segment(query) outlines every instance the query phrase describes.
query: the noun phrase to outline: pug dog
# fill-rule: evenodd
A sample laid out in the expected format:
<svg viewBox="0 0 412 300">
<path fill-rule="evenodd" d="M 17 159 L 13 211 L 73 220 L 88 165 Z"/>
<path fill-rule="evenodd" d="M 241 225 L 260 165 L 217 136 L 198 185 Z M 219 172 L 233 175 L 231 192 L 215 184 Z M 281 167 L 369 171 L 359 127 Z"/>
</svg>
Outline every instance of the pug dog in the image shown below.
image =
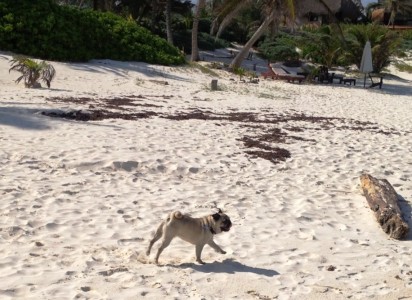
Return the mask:
<svg viewBox="0 0 412 300">
<path fill-rule="evenodd" d="M 152 240 L 151 240 L 146 252 L 147 257 L 150 255 L 151 249 L 155 242 L 162 238 L 162 242 L 157 252 L 155 259 L 155 263 L 158 264 L 159 257 L 163 250 L 169 245 L 173 238 L 178 237 L 185 241 L 195 245 L 196 261 L 201 264 L 205 264 L 201 259 L 201 252 L 206 244 L 212 247 L 217 252 L 224 254 L 227 254 L 213 240 L 214 235 L 223 232 L 228 232 L 232 225 L 230 218 L 219 209 L 217 213 L 199 218 L 194 218 L 186 214 L 183 214 L 179 211 L 172 212 L 158 227 Z"/>
</svg>

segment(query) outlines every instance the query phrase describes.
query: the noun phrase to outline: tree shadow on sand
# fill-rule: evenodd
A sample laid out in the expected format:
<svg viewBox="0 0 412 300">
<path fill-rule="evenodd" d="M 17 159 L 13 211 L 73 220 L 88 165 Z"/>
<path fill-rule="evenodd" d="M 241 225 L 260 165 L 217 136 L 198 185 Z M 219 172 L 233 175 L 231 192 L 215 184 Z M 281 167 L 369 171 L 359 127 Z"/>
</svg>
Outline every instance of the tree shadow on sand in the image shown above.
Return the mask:
<svg viewBox="0 0 412 300">
<path fill-rule="evenodd" d="M 269 277 L 272 277 L 280 274 L 277 271 L 269 269 L 253 267 L 248 266 L 241 263 L 232 259 L 226 259 L 221 262 L 208 263 L 204 265 L 200 265 L 192 263 L 183 263 L 174 267 L 186 269 L 187 268 L 191 268 L 199 272 L 208 273 L 226 273 L 230 274 L 241 273 L 252 273 Z"/>
<path fill-rule="evenodd" d="M 33 130 L 46 130 L 51 129 L 47 121 L 40 117 L 34 114 L 39 111 L 32 109 L 16 107 L 0 107 L 0 125 L 3 125 L 22 129 Z"/>
<path fill-rule="evenodd" d="M 397 84 L 391 84 L 385 85 L 385 81 L 384 84 L 381 89 L 377 88 L 377 87 L 370 89 L 369 90 L 373 92 L 383 94 L 387 94 L 401 96 L 410 96 L 412 93 L 412 87 L 410 86 L 401 85 Z"/>
<path fill-rule="evenodd" d="M 128 72 L 135 72 L 143 74 L 148 77 L 153 77 L 160 80 L 162 79 L 167 79 L 181 81 L 191 82 L 190 76 L 187 78 L 173 74 L 172 72 L 162 71 L 161 68 L 156 68 L 147 63 L 137 62 L 122 62 L 111 60 L 92 60 L 86 63 L 77 63 L 66 65 L 72 69 L 86 71 L 96 73 L 104 73 L 109 72 L 114 74 L 117 76 L 126 77 L 130 76 Z"/>
</svg>

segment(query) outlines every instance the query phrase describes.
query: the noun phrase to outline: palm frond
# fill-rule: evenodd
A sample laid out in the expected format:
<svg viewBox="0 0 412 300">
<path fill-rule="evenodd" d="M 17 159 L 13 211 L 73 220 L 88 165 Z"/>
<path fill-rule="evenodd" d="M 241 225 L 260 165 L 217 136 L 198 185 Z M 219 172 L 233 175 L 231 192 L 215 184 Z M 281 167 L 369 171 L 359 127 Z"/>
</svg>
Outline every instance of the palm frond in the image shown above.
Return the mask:
<svg viewBox="0 0 412 300">
<path fill-rule="evenodd" d="M 51 64 L 48 64 L 44 62 L 43 67 L 41 73 L 41 79 L 46 82 L 47 85 L 50 89 L 50 84 L 56 74 L 56 72 L 54 68 Z"/>
<path fill-rule="evenodd" d="M 46 83 L 49 88 L 51 82 L 55 76 L 56 72 L 53 66 L 43 61 L 39 63 L 27 57 L 23 56 L 14 56 L 12 60 L 10 61 L 11 65 L 9 71 L 16 71 L 22 74 L 15 82 L 18 83 L 24 79 L 25 87 L 33 87 L 37 85 L 39 79 L 41 79 L 46 82 Z"/>
</svg>

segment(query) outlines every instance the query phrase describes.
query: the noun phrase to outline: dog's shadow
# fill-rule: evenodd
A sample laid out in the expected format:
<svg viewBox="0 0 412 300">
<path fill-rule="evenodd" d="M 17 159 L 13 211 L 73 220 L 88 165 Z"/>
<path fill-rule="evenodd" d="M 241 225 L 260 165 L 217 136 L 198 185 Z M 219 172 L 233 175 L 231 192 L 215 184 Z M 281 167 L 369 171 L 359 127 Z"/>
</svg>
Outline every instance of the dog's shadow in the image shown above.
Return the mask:
<svg viewBox="0 0 412 300">
<path fill-rule="evenodd" d="M 252 267 L 243 264 L 232 259 L 226 259 L 221 262 L 208 263 L 204 265 L 200 265 L 192 263 L 184 263 L 179 265 L 175 265 L 174 267 L 186 269 L 187 268 L 191 268 L 199 272 L 210 273 L 226 273 L 230 274 L 241 273 L 252 273 L 269 277 L 272 277 L 280 274 L 277 271 L 268 269 Z"/>
</svg>

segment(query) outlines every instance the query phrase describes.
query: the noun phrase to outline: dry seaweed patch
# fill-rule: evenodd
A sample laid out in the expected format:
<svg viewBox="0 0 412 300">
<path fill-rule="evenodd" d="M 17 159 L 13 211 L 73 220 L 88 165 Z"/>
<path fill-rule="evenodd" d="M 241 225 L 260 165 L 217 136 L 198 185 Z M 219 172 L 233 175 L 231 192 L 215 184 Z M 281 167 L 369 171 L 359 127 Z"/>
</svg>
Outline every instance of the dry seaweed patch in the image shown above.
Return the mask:
<svg viewBox="0 0 412 300">
<path fill-rule="evenodd" d="M 131 96 L 126 96 L 110 98 L 102 98 L 80 97 L 54 97 L 48 98 L 45 100 L 57 103 L 64 103 L 85 104 L 89 104 L 89 108 L 97 108 L 91 103 L 98 104 L 99 108 L 111 108 L 124 109 L 123 106 L 136 107 L 150 107 L 159 108 L 163 106 L 153 104 L 143 103 L 135 103 L 140 101 L 147 100 L 147 96 L 139 95 L 129 95 Z M 166 99 L 169 99 L 173 96 L 162 96 Z"/>
<path fill-rule="evenodd" d="M 270 161 L 275 164 L 285 160 L 291 157 L 291 153 L 286 149 L 278 147 L 273 147 L 272 144 L 283 144 L 290 140 L 310 142 L 317 142 L 313 139 L 308 139 L 290 134 L 278 128 L 272 128 L 269 132 L 266 125 L 277 125 L 281 123 L 295 122 L 303 124 L 300 126 L 295 125 L 291 127 L 287 127 L 286 130 L 294 132 L 303 132 L 309 129 L 318 130 L 329 130 L 333 129 L 342 130 L 347 130 L 370 131 L 375 133 L 390 134 L 399 134 L 393 130 L 385 131 L 380 129 L 377 125 L 370 122 L 363 122 L 339 118 L 310 116 L 301 113 L 277 115 L 275 114 L 259 114 L 244 112 L 233 112 L 225 114 L 216 114 L 204 111 L 196 110 L 190 112 L 181 112 L 174 115 L 161 116 L 168 119 L 181 121 L 193 119 L 200 120 L 226 121 L 230 123 L 236 122 L 245 123 L 245 126 L 255 129 L 254 136 L 245 136 L 239 140 L 243 142 L 244 146 L 249 149 L 253 148 L 244 152 L 254 158 L 259 157 Z M 308 128 L 308 123 L 316 126 L 312 128 Z M 222 123 L 219 126 L 226 124 Z"/>
<path fill-rule="evenodd" d="M 88 111 L 76 110 L 78 111 L 62 112 L 42 112 L 42 114 L 51 117 L 61 118 L 80 121 L 99 121 L 107 119 L 113 119 L 134 120 L 151 117 L 157 114 L 153 112 L 129 113 L 128 114 L 104 110 Z"/>
<path fill-rule="evenodd" d="M 47 101 L 62 103 L 89 104 L 87 110 L 75 110 L 67 112 L 42 112 L 42 114 L 51 117 L 56 117 L 80 121 L 100 121 L 106 119 L 112 119 L 135 120 L 144 118 L 148 118 L 157 114 L 151 111 L 136 112 L 133 108 L 137 107 L 160 108 L 163 106 L 153 104 L 143 103 L 136 103 L 148 98 L 146 96 L 138 95 L 130 95 L 132 96 L 127 96 L 111 98 L 101 98 L 79 97 L 59 97 L 47 98 Z M 164 96 L 169 100 L 170 96 Z M 121 111 L 123 112 L 118 112 L 115 110 Z"/>
<path fill-rule="evenodd" d="M 240 139 L 244 144 L 245 147 L 249 148 L 262 149 L 260 150 L 248 150 L 244 152 L 248 154 L 253 158 L 259 157 L 270 161 L 274 163 L 277 163 L 281 161 L 285 161 L 286 159 L 292 157 L 289 151 L 285 149 L 277 147 L 273 147 L 263 141 L 268 141 L 261 137 L 263 136 L 258 136 L 254 138 L 248 137 L 246 136 Z M 283 143 L 284 142 L 283 138 L 277 142 Z"/>
<path fill-rule="evenodd" d="M 108 119 L 136 120 L 155 116 L 176 121 L 192 120 L 215 121 L 216 126 L 224 126 L 239 123 L 238 126 L 245 127 L 254 132 L 238 139 L 246 148 L 245 152 L 253 158 L 259 157 L 277 163 L 291 157 L 291 153 L 286 149 L 278 147 L 279 144 L 286 144 L 293 141 L 316 142 L 316 140 L 290 134 L 291 133 L 301 133 L 311 130 L 340 130 L 363 131 L 387 135 L 400 133 L 392 129 L 383 130 L 377 124 L 349 119 L 330 117 L 309 116 L 295 111 L 279 114 L 275 114 L 264 111 L 257 113 L 232 111 L 227 113 L 217 113 L 207 110 L 193 109 L 189 111 L 178 112 L 173 114 L 168 114 L 151 111 L 136 112 L 136 107 L 147 107 L 153 109 L 159 108 L 163 106 L 146 103 L 135 103 L 145 100 L 154 100 L 151 98 L 162 98 L 163 102 L 174 96 L 134 96 L 128 96 L 104 99 L 83 97 L 73 98 L 49 98 L 48 101 L 81 104 L 89 104 L 87 110 L 79 110 L 67 112 L 43 112 L 44 115 L 81 121 L 97 121 Z M 271 126 L 285 123 L 284 130 Z"/>
<path fill-rule="evenodd" d="M 124 106 L 141 107 L 154 107 L 158 108 L 163 107 L 158 105 L 153 104 L 141 103 L 135 103 L 136 100 L 135 99 L 127 98 L 114 98 L 110 99 L 104 99 L 103 102 L 107 108 L 116 108 Z M 138 100 L 141 101 L 143 100 Z"/>
<path fill-rule="evenodd" d="M 281 161 L 285 161 L 286 159 L 291 157 L 291 155 L 289 151 L 285 149 L 276 147 L 270 149 L 270 151 L 256 151 L 258 150 L 252 151 L 250 150 L 245 152 L 253 158 L 260 158 L 268 160 L 273 163 L 275 164 L 280 162 Z"/>
</svg>

